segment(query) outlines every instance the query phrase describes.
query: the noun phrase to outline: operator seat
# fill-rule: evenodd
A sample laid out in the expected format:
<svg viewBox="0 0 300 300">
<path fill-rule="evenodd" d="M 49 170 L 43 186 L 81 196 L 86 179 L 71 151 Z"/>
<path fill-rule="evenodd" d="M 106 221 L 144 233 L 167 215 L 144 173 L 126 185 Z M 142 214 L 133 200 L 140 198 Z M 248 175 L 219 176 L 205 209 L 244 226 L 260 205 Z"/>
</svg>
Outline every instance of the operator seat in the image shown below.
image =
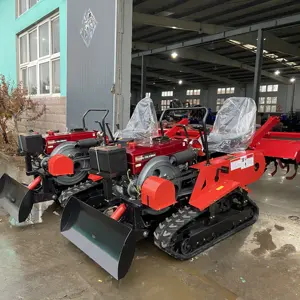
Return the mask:
<svg viewBox="0 0 300 300">
<path fill-rule="evenodd" d="M 216 119 L 212 130 L 208 137 L 208 147 L 210 152 L 215 152 L 232 153 L 246 150 L 250 143 L 255 132 L 256 120 L 256 114 L 257 108 L 254 100 L 250 98 L 240 97 L 231 97 L 226 100 L 216 116 Z"/>
</svg>

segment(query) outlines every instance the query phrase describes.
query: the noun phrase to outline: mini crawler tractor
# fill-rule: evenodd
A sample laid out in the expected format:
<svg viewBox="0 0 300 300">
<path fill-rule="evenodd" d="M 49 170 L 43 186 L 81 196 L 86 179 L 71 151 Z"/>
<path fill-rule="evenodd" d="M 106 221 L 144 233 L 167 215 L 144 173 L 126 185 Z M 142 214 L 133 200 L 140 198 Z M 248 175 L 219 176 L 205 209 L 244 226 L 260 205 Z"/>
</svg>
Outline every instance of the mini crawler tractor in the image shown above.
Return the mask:
<svg viewBox="0 0 300 300">
<path fill-rule="evenodd" d="M 18 222 L 24 222 L 29 215 L 34 204 L 50 200 L 54 200 L 60 203 L 64 197 L 64 191 L 70 188 L 77 189 L 79 184 L 89 186 L 89 181 L 87 181 L 88 173 L 90 169 L 89 148 L 107 142 L 106 129 L 111 133 L 105 119 L 108 114 L 108 110 L 96 109 L 90 109 L 83 115 L 82 122 L 82 128 L 74 129 L 69 132 L 62 133 L 51 131 L 45 136 L 34 132 L 19 136 L 19 147 L 25 158 L 26 175 L 34 177 L 34 180 L 27 186 L 18 182 L 7 174 L 3 174 L 0 180 L 0 205 Z M 95 111 L 105 113 L 101 122 L 96 121 L 100 126 L 100 131 L 88 131 L 86 127 L 86 116 L 90 111 Z"/>
<path fill-rule="evenodd" d="M 247 185 L 258 180 L 266 169 L 264 155 L 259 151 L 249 150 L 228 154 L 213 153 L 210 157 L 205 121 L 208 110 L 199 108 L 206 112 L 200 132 L 202 149 L 196 148 L 186 139 L 170 137 L 166 134 L 150 138 L 150 143 L 129 142 L 126 147 L 120 145 L 117 140 L 114 144 L 93 147 L 89 149 L 91 171 L 90 172 L 91 186 L 87 189 L 76 191 L 66 197 L 61 222 L 61 230 L 62 234 L 114 277 L 119 280 L 125 276 L 129 269 L 134 256 L 136 243 L 142 239 L 149 238 L 161 250 L 179 260 L 187 260 L 252 224 L 258 219 L 258 208 L 248 195 Z M 238 150 L 244 142 L 243 137 L 247 135 L 247 143 L 251 141 L 249 134 L 255 131 L 256 106 L 252 99 L 235 100 L 233 108 L 226 107 L 218 113 L 227 131 L 223 136 L 227 147 L 234 145 Z M 236 134 L 236 126 L 245 128 L 245 132 Z M 236 117 L 243 125 L 231 124 Z M 220 141 L 219 130 L 214 145 Z M 245 107 L 252 110 L 243 111 Z"/>
</svg>

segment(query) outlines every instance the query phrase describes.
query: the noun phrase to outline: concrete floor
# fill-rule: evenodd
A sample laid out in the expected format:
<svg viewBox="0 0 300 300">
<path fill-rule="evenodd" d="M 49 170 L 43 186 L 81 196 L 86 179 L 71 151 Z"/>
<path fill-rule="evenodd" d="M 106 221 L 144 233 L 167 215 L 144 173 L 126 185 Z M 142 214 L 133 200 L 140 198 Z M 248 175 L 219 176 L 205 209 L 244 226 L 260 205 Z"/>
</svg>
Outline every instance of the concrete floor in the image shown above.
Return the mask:
<svg viewBox="0 0 300 300">
<path fill-rule="evenodd" d="M 225 300 L 242 299 L 253 300 L 300 299 L 300 238 L 299 234 L 300 220 L 300 174 L 292 181 L 285 181 L 282 173 L 273 178 L 266 175 L 258 182 L 252 185 L 252 198 L 256 200 L 260 208 L 260 216 L 258 222 L 253 226 L 224 241 L 190 261 L 179 262 L 164 254 L 149 242 L 145 241 L 139 244 L 132 267 L 126 277 L 119 282 L 116 281 L 62 236 L 59 232 L 59 217 L 50 210 L 44 215 L 44 223 L 23 228 L 12 227 L 3 213 L 0 217 L 0 300 L 26 300 L 111 299 L 117 300 L 160 299 L 168 300 L 185 299 Z M 15 172 L 22 172 L 18 168 Z"/>
</svg>

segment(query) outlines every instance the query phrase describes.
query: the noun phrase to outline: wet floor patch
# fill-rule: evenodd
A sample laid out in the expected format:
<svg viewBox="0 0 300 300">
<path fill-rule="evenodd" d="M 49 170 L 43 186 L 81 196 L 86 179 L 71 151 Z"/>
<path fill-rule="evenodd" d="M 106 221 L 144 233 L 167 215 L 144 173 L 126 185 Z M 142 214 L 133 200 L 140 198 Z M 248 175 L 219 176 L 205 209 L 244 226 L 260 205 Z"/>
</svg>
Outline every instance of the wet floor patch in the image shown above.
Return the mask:
<svg viewBox="0 0 300 300">
<path fill-rule="evenodd" d="M 274 251 L 269 255 L 272 257 L 283 258 L 288 256 L 288 255 L 296 252 L 296 248 L 293 245 L 289 244 L 285 244 L 280 248 L 275 251 Z"/>
<path fill-rule="evenodd" d="M 288 217 L 291 221 L 298 222 L 300 221 L 300 218 L 297 216 L 290 216 Z"/>
<path fill-rule="evenodd" d="M 254 233 L 254 241 L 260 246 L 252 251 L 251 253 L 256 256 L 260 256 L 264 254 L 268 251 L 271 251 L 276 249 L 277 248 L 274 242 L 273 241 L 271 233 L 271 229 L 264 229 L 266 230 L 259 231 Z"/>
<path fill-rule="evenodd" d="M 282 226 L 276 224 L 275 223 L 274 228 L 279 231 L 283 231 L 285 228 Z"/>
</svg>

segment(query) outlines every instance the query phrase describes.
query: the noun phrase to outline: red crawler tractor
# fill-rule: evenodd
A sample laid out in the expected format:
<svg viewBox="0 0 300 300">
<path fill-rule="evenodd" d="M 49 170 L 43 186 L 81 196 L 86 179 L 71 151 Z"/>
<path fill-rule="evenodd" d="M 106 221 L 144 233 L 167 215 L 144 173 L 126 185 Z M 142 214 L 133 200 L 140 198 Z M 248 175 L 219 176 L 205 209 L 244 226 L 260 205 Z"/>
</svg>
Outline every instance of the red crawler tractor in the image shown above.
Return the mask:
<svg viewBox="0 0 300 300">
<path fill-rule="evenodd" d="M 155 245 L 168 254 L 180 260 L 188 259 L 255 222 L 258 216 L 258 208 L 248 196 L 247 185 L 258 180 L 264 172 L 265 164 L 262 152 L 249 150 L 227 155 L 214 153 L 214 158 L 209 157 L 206 126 L 203 121 L 203 130 L 199 132 L 204 147 L 205 156 L 199 156 L 199 148 L 192 147 L 187 139 L 177 138 L 170 139 L 166 134 L 152 139 L 150 145 L 131 143 L 125 148 L 117 144 L 90 148 L 90 157 L 93 186 L 88 189 L 74 193 L 67 198 L 61 221 L 61 233 L 114 277 L 119 280 L 126 275 L 133 259 L 136 242 L 142 238 L 152 237 Z M 249 128 L 241 135 L 231 131 L 228 138 L 224 135 L 227 146 L 234 145 L 239 149 L 244 142 L 243 137 L 254 130 L 256 110 L 242 120 Z M 252 99 L 235 103 L 235 107 L 243 108 L 255 105 Z M 246 114 L 238 115 L 230 109 L 231 117 L 223 119 L 229 129 L 233 115 L 239 118 Z M 220 142 L 217 132 L 215 145 Z"/>
<path fill-rule="evenodd" d="M 266 169 L 265 157 L 275 159 L 262 149 L 258 151 L 260 140 L 267 139 L 268 127 L 264 127 L 254 135 L 255 129 L 256 106 L 252 99 L 235 98 L 227 100 L 219 112 L 213 129 L 208 138 L 205 122 L 207 113 L 204 114 L 202 125 L 197 129 L 188 130 L 185 126 L 187 121 L 183 120 L 174 127 L 167 130 L 161 127 L 161 135 L 158 135 L 158 128 L 150 131 L 151 125 L 157 126 L 156 118 L 150 118 L 151 122 L 143 122 L 142 132 L 135 133 L 138 124 L 133 123 L 116 140 L 112 137 L 110 144 L 105 138 L 100 146 L 89 148 L 89 184 L 82 184 L 61 193 L 60 202 L 64 208 L 61 221 L 61 233 L 118 280 L 124 277 L 129 270 L 134 254 L 136 242 L 147 237 L 152 238 L 155 245 L 168 254 L 180 260 L 188 259 L 255 222 L 258 217 L 258 208 L 248 196 L 247 185 L 258 180 Z M 48 162 L 47 171 L 52 174 L 57 171 L 61 176 L 74 173 L 74 159 L 62 154 L 57 154 L 52 157 L 54 164 Z M 136 119 L 141 120 L 147 113 L 147 109 Z M 147 143 L 140 137 L 148 133 Z M 4 200 L 10 204 L 14 202 L 8 197 Z M 247 148 L 253 138 L 252 149 Z M 134 134 L 134 140 L 127 135 Z M 194 143 L 198 137 L 201 143 Z M 206 112 L 206 108 L 196 108 Z M 15 193 L 14 200 L 19 199 Z"/>
<path fill-rule="evenodd" d="M 67 133 L 57 133 L 50 131 L 44 138 L 41 134 L 33 133 L 19 136 L 19 147 L 25 158 L 26 174 L 35 178 L 32 183 L 27 186 L 18 182 L 6 174 L 3 174 L 0 180 L 0 202 L 6 211 L 18 222 L 24 222 L 27 218 L 31 211 L 33 204 L 50 200 L 55 200 L 59 202 L 63 191 L 87 180 L 88 172 L 90 168 L 88 149 L 93 146 L 99 145 L 104 141 L 103 136 L 106 136 L 106 127 L 110 131 L 105 121 L 108 111 L 100 109 L 90 109 L 83 115 L 82 122 L 83 127 L 79 129 L 74 129 Z M 92 111 L 102 112 L 105 114 L 101 122 L 97 122 L 100 126 L 100 132 L 96 131 L 88 131 L 86 127 L 86 115 Z M 68 156 L 68 161 L 63 159 Z M 89 185 L 89 181 L 85 184 Z"/>
</svg>

